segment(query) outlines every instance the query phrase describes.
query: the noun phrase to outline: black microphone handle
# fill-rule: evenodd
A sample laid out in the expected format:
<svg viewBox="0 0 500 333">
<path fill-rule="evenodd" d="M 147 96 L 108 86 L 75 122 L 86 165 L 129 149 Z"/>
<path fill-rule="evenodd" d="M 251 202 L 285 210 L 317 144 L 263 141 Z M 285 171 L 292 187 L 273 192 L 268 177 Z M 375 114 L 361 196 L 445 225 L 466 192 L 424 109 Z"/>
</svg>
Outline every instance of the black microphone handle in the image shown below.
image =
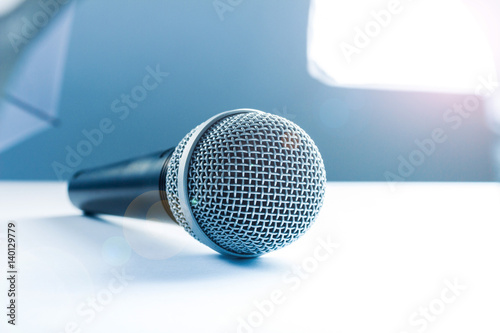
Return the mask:
<svg viewBox="0 0 500 333">
<path fill-rule="evenodd" d="M 105 214 L 166 221 L 175 221 L 169 207 L 165 190 L 165 180 L 168 163 L 175 147 L 164 151 L 102 167 L 83 170 L 76 173 L 69 182 L 68 191 L 70 199 L 74 205 L 80 208 L 87 214 Z"/>
</svg>

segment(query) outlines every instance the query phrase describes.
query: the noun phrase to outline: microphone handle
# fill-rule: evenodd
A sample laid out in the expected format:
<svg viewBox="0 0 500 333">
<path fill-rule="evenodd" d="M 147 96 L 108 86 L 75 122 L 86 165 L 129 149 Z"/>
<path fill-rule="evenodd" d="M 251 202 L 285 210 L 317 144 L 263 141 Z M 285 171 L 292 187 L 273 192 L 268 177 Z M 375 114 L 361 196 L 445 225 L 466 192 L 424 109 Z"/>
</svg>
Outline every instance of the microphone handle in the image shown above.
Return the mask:
<svg viewBox="0 0 500 333">
<path fill-rule="evenodd" d="M 83 170 L 76 173 L 69 182 L 68 189 L 69 197 L 72 203 L 89 215 L 100 214 L 105 214 L 145 219 L 145 218 L 166 221 L 175 221 L 169 207 L 165 190 L 165 180 L 168 163 L 175 147 L 168 150 L 102 167 Z"/>
</svg>

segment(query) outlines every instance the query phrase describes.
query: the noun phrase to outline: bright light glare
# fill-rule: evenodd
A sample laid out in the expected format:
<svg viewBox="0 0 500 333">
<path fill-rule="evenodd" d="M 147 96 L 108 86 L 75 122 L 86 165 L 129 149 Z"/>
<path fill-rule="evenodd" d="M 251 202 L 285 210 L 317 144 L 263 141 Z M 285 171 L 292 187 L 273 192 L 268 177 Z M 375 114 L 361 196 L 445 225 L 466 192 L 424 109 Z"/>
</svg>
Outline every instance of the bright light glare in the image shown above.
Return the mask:
<svg viewBox="0 0 500 333">
<path fill-rule="evenodd" d="M 11 11 L 12 10 L 17 6 L 23 2 L 25 0 L 1 0 L 0 3 L 0 16 L 4 15 Z"/>
<path fill-rule="evenodd" d="M 486 36 L 468 8 L 459 0 L 351 0 L 347 1 L 333 0 L 312 0 L 309 19 L 308 44 L 308 72 L 315 78 L 326 84 L 338 86 L 360 86 L 376 88 L 473 93 L 478 84 L 478 77 L 496 74 L 493 54 Z"/>
</svg>

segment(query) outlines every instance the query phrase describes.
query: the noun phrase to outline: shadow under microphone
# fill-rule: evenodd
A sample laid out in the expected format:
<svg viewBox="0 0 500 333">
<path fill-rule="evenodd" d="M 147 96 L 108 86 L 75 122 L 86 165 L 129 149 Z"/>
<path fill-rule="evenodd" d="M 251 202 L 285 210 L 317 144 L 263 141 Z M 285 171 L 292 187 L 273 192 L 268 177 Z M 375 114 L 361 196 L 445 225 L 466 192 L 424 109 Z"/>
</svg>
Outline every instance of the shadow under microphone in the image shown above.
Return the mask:
<svg viewBox="0 0 500 333">
<path fill-rule="evenodd" d="M 88 214 L 105 214 L 176 222 L 198 241 L 225 255 L 242 258 L 252 258 L 281 248 L 293 242 L 306 232 L 314 222 L 324 201 L 326 174 L 322 158 L 312 139 L 299 126 L 284 118 L 253 109 L 240 109 L 220 113 L 193 129 L 175 148 L 102 167 L 77 172 L 69 182 L 68 191 L 71 202 Z"/>
</svg>

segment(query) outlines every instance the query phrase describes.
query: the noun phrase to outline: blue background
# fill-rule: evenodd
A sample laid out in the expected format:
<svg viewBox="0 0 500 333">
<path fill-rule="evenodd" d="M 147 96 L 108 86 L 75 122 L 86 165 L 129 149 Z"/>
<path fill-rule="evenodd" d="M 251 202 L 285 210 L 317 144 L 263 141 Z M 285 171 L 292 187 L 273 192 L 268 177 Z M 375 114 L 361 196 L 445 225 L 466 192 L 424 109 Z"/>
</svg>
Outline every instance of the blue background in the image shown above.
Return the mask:
<svg viewBox="0 0 500 333">
<path fill-rule="evenodd" d="M 455 131 L 443 119 L 445 109 L 465 98 L 460 95 L 345 89 L 325 86 L 308 75 L 306 51 L 309 1 L 267 0 L 244 1 L 220 20 L 211 1 L 177 1 L 87 0 L 78 2 L 67 55 L 59 108 L 59 124 L 0 154 L 0 179 L 57 179 L 53 162 L 65 164 L 67 145 L 75 149 L 85 137 L 81 131 L 96 129 L 103 118 L 109 118 L 115 127 L 73 170 L 100 165 L 175 146 L 188 131 L 211 116 L 223 111 L 239 108 L 254 108 L 288 117 L 306 130 L 316 142 L 324 158 L 329 181 L 385 181 L 385 171 L 397 172 L 400 155 L 406 158 L 416 147 L 414 141 L 429 138 L 434 128 L 443 128 L 449 137 L 405 180 L 446 181 L 487 181 L 495 179 L 491 153 L 495 137 L 487 130 L 483 111 L 476 112 Z M 122 121 L 110 108 L 113 101 L 142 83 L 148 65 L 152 68 L 158 66 L 170 75 L 154 90 L 149 92 L 147 98 Z M 61 178 L 66 179 L 71 175 L 68 171 Z"/>
</svg>

